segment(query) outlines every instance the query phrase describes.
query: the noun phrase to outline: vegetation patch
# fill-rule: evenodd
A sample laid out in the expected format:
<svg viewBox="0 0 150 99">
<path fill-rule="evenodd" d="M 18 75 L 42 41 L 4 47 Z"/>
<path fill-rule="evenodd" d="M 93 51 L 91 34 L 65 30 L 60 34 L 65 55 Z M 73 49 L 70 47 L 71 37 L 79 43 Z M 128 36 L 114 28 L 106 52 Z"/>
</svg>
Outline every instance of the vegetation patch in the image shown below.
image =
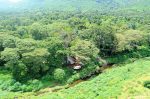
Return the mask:
<svg viewBox="0 0 150 99">
<path fill-rule="evenodd" d="M 149 88 L 150 90 L 150 81 L 145 81 L 144 83 L 144 87 Z"/>
<path fill-rule="evenodd" d="M 68 89 L 65 89 L 65 88 L 55 93 L 45 93 L 42 95 L 42 98 L 53 98 L 57 99 L 58 98 L 62 98 L 62 99 L 66 98 L 75 97 L 72 99 L 85 98 L 103 98 L 126 98 L 132 97 L 133 98 L 140 96 L 145 97 L 149 97 L 149 94 L 150 90 L 146 88 L 143 86 L 143 82 L 150 79 L 149 77 L 150 73 L 149 74 L 150 66 L 149 68 L 150 60 L 145 59 L 141 60 L 138 60 L 133 63 L 128 64 L 124 65 L 119 65 L 119 67 L 114 68 L 107 70 L 106 71 L 95 78 L 89 81 L 83 82 L 75 86 Z M 37 97 L 32 96 L 31 97 L 39 99 L 41 96 L 35 96 Z M 140 75 L 140 79 L 139 77 Z"/>
<path fill-rule="evenodd" d="M 150 69 L 148 66 L 150 62 L 149 58 L 144 57 L 150 57 L 150 31 L 149 27 L 150 23 L 149 6 L 150 2 L 142 0 L 87 0 L 39 0 L 35 1 L 13 0 L 1 0 L 0 3 L 0 98 L 24 98 L 36 98 L 67 99 L 74 98 L 81 99 L 88 98 L 92 99 L 96 98 L 100 99 L 130 97 L 131 95 L 136 96 L 139 94 L 148 96 L 149 88 L 149 81 L 148 77 Z M 34 10 L 28 10 L 34 6 Z M 8 4 L 8 8 L 4 6 Z M 10 10 L 3 10 L 12 8 Z M 139 78 L 141 77 L 146 79 Z"/>
</svg>

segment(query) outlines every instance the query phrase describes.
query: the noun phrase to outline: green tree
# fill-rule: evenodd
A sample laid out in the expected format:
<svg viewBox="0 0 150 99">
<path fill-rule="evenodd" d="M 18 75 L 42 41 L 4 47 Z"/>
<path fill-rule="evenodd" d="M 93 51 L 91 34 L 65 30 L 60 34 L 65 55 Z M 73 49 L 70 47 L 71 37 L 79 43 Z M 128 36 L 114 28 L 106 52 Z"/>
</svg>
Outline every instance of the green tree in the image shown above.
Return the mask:
<svg viewBox="0 0 150 99">
<path fill-rule="evenodd" d="M 30 32 L 33 38 L 33 39 L 37 40 L 41 40 L 47 38 L 48 36 L 47 30 L 46 27 L 42 26 L 42 24 L 38 23 L 33 23 L 31 27 Z"/>
<path fill-rule="evenodd" d="M 18 49 L 10 48 L 5 48 L 5 50 L 1 52 L 0 58 L 1 62 L 1 64 L 6 65 L 4 66 L 11 70 L 13 69 L 13 64 L 15 63 L 21 58 L 19 52 L 18 54 Z"/>
<path fill-rule="evenodd" d="M 75 40 L 71 42 L 71 47 L 68 48 L 69 52 L 69 56 L 75 56 L 82 60 L 82 61 L 86 63 L 86 62 L 90 62 L 91 60 L 92 59 L 97 57 L 99 52 L 99 50 L 92 42 L 84 40 L 76 39 Z"/>
<path fill-rule="evenodd" d="M 23 53 L 22 55 L 22 59 L 21 59 L 23 63 L 27 66 L 28 75 L 32 77 L 33 78 L 38 78 L 45 74 L 47 70 L 49 70 L 48 62 L 48 58 L 50 54 L 49 53 L 47 50 L 47 49 L 42 48 L 38 48 L 33 51 L 27 53 Z"/>
<path fill-rule="evenodd" d="M 35 40 L 31 39 L 20 39 L 16 41 L 16 48 L 18 48 L 20 53 L 22 53 L 20 54 L 30 52 L 37 48 L 37 42 Z"/>
<path fill-rule="evenodd" d="M 117 39 L 115 35 L 115 31 L 113 27 L 103 25 L 100 27 L 96 25 L 91 25 L 90 28 L 82 32 L 80 33 L 82 34 L 79 34 L 80 37 L 84 39 L 88 39 L 94 41 L 96 45 L 100 50 L 101 54 L 105 55 L 109 55 L 113 54 L 116 50 L 117 43 Z"/>
<path fill-rule="evenodd" d="M 28 31 L 27 27 L 19 27 L 16 32 L 17 32 L 17 33 L 21 38 L 28 37 L 29 33 L 28 35 Z"/>
<path fill-rule="evenodd" d="M 118 43 L 117 47 L 117 51 L 120 51 L 118 52 L 128 50 L 129 51 L 136 50 L 137 49 L 145 43 L 145 42 L 144 38 L 145 40 L 144 35 L 141 31 L 135 30 L 129 30 L 127 31 L 123 32 L 125 33 L 119 34 L 121 33 L 117 34 L 115 35 L 117 35 Z"/>
<path fill-rule="evenodd" d="M 47 46 L 48 46 L 48 50 L 50 54 L 50 55 L 49 59 L 48 59 L 51 66 L 55 67 L 64 65 L 66 62 L 65 58 L 66 60 L 66 53 L 64 43 L 60 38 L 54 37 L 55 38 L 51 38 Z"/>
<path fill-rule="evenodd" d="M 1 59 L 7 62 L 16 62 L 20 57 L 20 55 L 18 53 L 18 49 L 9 48 L 5 48 L 5 50 L 1 52 Z"/>
<path fill-rule="evenodd" d="M 15 45 L 17 38 L 13 36 L 5 35 L 7 36 L 3 37 L 3 47 L 6 48 L 6 47 L 9 48 L 15 48 L 16 47 L 16 43 Z"/>
</svg>

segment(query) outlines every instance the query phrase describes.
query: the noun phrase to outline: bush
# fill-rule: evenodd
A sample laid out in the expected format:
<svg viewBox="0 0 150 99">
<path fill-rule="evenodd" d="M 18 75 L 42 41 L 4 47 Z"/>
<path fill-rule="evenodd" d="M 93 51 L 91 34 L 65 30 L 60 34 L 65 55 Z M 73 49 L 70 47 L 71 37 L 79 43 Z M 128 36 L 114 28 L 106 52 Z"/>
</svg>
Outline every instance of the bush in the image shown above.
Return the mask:
<svg viewBox="0 0 150 99">
<path fill-rule="evenodd" d="M 14 65 L 12 69 L 12 74 L 14 79 L 21 82 L 25 81 L 27 78 L 27 69 L 26 65 L 21 62 L 19 62 L 15 64 Z"/>
<path fill-rule="evenodd" d="M 2 90 L 6 90 L 16 92 L 17 91 L 21 91 L 21 86 L 23 85 L 19 82 L 16 82 L 16 81 L 12 79 L 13 80 L 9 80 L 2 84 L 1 87 Z"/>
<path fill-rule="evenodd" d="M 94 74 L 98 71 L 97 68 L 100 68 L 96 65 L 94 64 L 96 63 L 92 62 L 88 64 L 85 65 L 87 66 L 83 68 L 80 72 L 80 78 L 85 79 L 83 78 L 89 77 Z"/>
<path fill-rule="evenodd" d="M 11 91 L 15 92 L 20 91 L 21 91 L 21 86 L 23 85 L 19 82 L 15 82 L 17 83 L 14 83 L 14 85 L 9 87 L 8 90 Z"/>
<path fill-rule="evenodd" d="M 78 73 L 76 74 L 71 76 L 67 81 L 68 84 L 69 82 L 69 84 L 74 82 L 75 81 L 80 79 L 80 74 Z"/>
<path fill-rule="evenodd" d="M 39 91 L 43 86 L 42 82 L 38 80 L 34 79 L 36 80 L 32 80 L 28 82 L 28 85 L 26 90 L 24 91 Z"/>
<path fill-rule="evenodd" d="M 58 68 L 54 70 L 54 74 L 52 75 L 54 75 L 54 79 L 58 81 L 62 81 L 65 77 L 65 75 L 66 75 L 64 70 L 60 68 Z"/>
<path fill-rule="evenodd" d="M 4 90 L 15 92 L 19 91 L 24 92 L 38 91 L 42 88 L 43 88 L 44 85 L 43 84 L 41 81 L 34 79 L 36 80 L 31 80 L 25 83 L 16 82 L 18 81 L 11 79 L 13 80 L 4 81 L 1 85 L 0 83 L 0 87 L 3 91 Z"/>
<path fill-rule="evenodd" d="M 1 89 L 3 90 L 7 90 L 10 85 L 11 81 L 10 80 L 6 82 L 1 85 Z"/>
<path fill-rule="evenodd" d="M 144 87 L 149 88 L 150 90 L 150 81 L 145 81 L 144 83 Z"/>
<path fill-rule="evenodd" d="M 41 78 L 43 79 L 41 80 L 52 80 L 53 76 L 49 74 L 47 74 Z"/>
</svg>

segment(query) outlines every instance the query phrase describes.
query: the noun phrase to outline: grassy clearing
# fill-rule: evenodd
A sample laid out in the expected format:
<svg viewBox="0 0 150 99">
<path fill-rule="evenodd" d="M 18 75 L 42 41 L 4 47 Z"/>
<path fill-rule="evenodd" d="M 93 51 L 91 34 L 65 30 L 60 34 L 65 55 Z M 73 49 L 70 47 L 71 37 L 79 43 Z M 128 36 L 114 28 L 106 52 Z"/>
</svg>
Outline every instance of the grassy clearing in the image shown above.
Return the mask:
<svg viewBox="0 0 150 99">
<path fill-rule="evenodd" d="M 131 63 L 123 65 L 114 66 L 114 68 L 112 69 L 105 70 L 103 73 L 96 77 L 88 81 L 82 82 L 73 87 L 68 88 L 66 87 L 62 87 L 61 90 L 54 92 L 51 89 L 51 88 L 44 89 L 39 92 L 21 93 L 3 92 L 5 91 L 0 92 L 0 95 L 2 99 L 5 98 L 12 98 L 16 96 L 20 98 L 24 97 L 32 99 L 110 99 L 108 98 L 128 99 L 126 98 L 133 99 L 137 98 L 144 99 L 149 99 L 150 97 L 150 89 L 144 87 L 144 82 L 150 80 L 150 58 L 144 58 L 146 59 L 141 59 L 136 61 L 133 63 Z"/>
</svg>

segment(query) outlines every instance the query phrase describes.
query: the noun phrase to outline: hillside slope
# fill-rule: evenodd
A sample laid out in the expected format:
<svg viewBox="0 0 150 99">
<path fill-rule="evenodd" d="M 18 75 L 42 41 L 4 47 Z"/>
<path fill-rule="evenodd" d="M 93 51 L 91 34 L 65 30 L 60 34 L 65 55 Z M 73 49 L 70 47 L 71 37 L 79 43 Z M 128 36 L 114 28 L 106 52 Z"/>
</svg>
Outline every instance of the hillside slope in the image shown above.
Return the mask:
<svg viewBox="0 0 150 99">
<path fill-rule="evenodd" d="M 0 3 L 1 3 L 0 6 L 1 9 L 6 11 L 6 9 L 9 10 L 17 10 L 26 9 L 47 8 L 51 10 L 59 10 L 72 11 L 76 10 L 83 11 L 95 10 L 102 11 L 108 11 L 124 9 L 128 9 L 143 10 L 150 10 L 150 0 L 35 0 L 24 0 L 21 2 L 17 4 L 12 4 L 7 2 L 3 2 L 6 0 L 1 0 Z"/>
<path fill-rule="evenodd" d="M 114 68 L 106 71 L 95 78 L 91 80 L 83 82 L 79 84 L 74 87 L 68 89 L 64 89 L 55 93 L 50 93 L 42 94 L 38 96 L 34 97 L 32 97 L 33 99 L 37 98 L 38 99 L 42 98 L 43 99 L 85 99 L 103 99 L 114 98 L 125 99 L 133 97 L 144 97 L 144 99 L 148 99 L 149 96 L 150 98 L 150 89 L 144 87 L 144 82 L 146 81 L 150 81 L 150 68 L 149 63 L 150 65 L 150 59 L 146 58 L 148 59 L 143 59 L 136 61 L 136 62 L 125 65 L 122 65 L 119 67 Z"/>
<path fill-rule="evenodd" d="M 150 65 L 149 67 L 150 62 L 150 58 L 145 58 L 136 61 L 133 63 L 131 63 L 123 65 L 119 65 L 115 66 L 111 69 L 108 69 L 98 76 L 89 80 L 81 82 L 81 83 L 76 85 L 69 88 L 64 86 L 57 86 L 55 91 L 52 91 L 51 88 L 42 89 L 40 92 L 29 92 L 25 93 L 15 92 L 1 91 L 0 89 L 0 98 L 3 99 L 7 98 L 8 99 L 12 99 L 15 97 L 21 99 L 27 98 L 28 99 L 115 99 L 128 99 L 149 99 L 150 97 L 150 89 L 144 86 L 145 82 L 148 82 L 148 87 L 150 84 Z M 10 78 L 9 74 L 5 74 L 5 78 L 1 78 L 1 79 L 5 80 Z M 2 77 L 4 73 L 0 73 L 0 76 Z M 60 88 L 61 90 L 58 89 Z"/>
</svg>

